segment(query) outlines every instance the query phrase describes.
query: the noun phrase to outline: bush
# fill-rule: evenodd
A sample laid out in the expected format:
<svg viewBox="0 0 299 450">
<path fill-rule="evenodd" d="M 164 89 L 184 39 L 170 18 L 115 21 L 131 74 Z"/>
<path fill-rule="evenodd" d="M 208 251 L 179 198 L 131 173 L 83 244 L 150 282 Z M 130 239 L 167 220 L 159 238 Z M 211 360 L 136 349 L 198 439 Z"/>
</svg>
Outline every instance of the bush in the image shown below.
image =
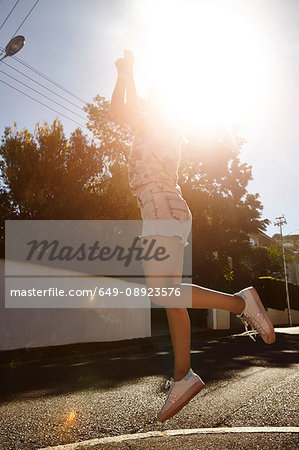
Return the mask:
<svg viewBox="0 0 299 450">
<path fill-rule="evenodd" d="M 263 303 L 267 308 L 271 308 L 280 310 L 284 310 L 287 306 L 286 296 L 285 281 L 271 277 L 260 277 L 253 281 L 252 285 L 255 287 L 259 294 Z M 291 309 L 299 310 L 299 285 L 289 282 L 288 283 L 290 303 Z"/>
</svg>

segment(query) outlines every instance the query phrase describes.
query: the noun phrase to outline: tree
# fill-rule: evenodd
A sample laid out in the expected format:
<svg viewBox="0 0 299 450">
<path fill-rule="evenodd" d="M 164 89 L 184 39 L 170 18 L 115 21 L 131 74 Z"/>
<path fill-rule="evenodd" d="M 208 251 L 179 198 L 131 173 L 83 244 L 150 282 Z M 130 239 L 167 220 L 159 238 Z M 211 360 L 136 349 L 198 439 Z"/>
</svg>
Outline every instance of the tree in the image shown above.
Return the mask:
<svg viewBox="0 0 299 450">
<path fill-rule="evenodd" d="M 249 234 L 265 229 L 268 222 L 267 220 L 261 220 L 262 205 L 258 199 L 260 195 L 248 193 L 247 188 L 248 183 L 252 178 L 252 167 L 240 161 L 240 151 L 244 141 L 238 134 L 238 130 L 214 129 L 209 135 L 198 132 L 192 135 L 182 149 L 182 160 L 180 172 L 180 182 L 185 197 L 189 204 L 193 214 L 193 253 L 196 257 L 193 262 L 193 270 L 196 282 L 216 288 L 226 289 L 235 287 L 244 268 L 244 259 L 251 251 L 249 240 Z M 233 262 L 233 271 L 230 266 L 230 257 Z"/>
<path fill-rule="evenodd" d="M 138 210 L 136 200 L 131 194 L 128 183 L 127 164 L 131 144 L 133 138 L 133 134 L 130 128 L 115 119 L 110 110 L 110 102 L 98 95 L 94 99 L 94 103 L 87 103 L 85 110 L 88 115 L 88 127 L 93 134 L 99 148 L 102 167 L 102 171 L 98 178 L 93 180 L 92 187 L 101 197 L 101 217 L 112 220 L 136 220 L 140 219 Z"/>
<path fill-rule="evenodd" d="M 1 187 L 0 243 L 3 255 L 4 249 L 4 221 L 9 218 L 50 220 L 69 219 L 139 219 L 136 200 L 129 192 L 126 163 L 129 148 L 128 143 L 132 137 L 125 126 L 112 121 L 108 102 L 98 96 L 101 108 L 90 107 L 93 112 L 96 126 L 94 130 L 95 139 L 90 142 L 80 129 L 75 129 L 68 141 L 64 134 L 62 124 L 56 119 L 52 125 L 38 123 L 32 133 L 25 129 L 18 131 L 16 124 L 5 129 L 0 149 Z"/>
<path fill-rule="evenodd" d="M 0 241 L 2 257 L 4 252 L 4 220 L 9 219 L 37 219 L 41 220 L 78 219 L 101 219 L 101 205 L 98 194 L 91 188 L 91 182 L 97 178 L 103 167 L 99 149 L 78 129 L 73 132 L 68 141 L 64 136 L 62 124 L 56 119 L 51 126 L 46 123 L 43 125 L 37 124 L 33 134 L 25 129 L 18 131 L 16 125 L 5 129 L 0 149 L 0 154 L 2 158 L 0 162 L 2 188 L 0 192 L 1 201 L 0 218 L 1 236 Z"/>
<path fill-rule="evenodd" d="M 98 198 L 92 191 L 90 187 L 90 181 L 98 172 L 96 147 L 90 144 L 80 129 L 74 130 L 68 142 L 65 137 L 61 123 L 56 119 L 51 126 L 47 124 L 37 125 L 33 134 L 26 129 L 19 131 L 15 128 L 6 128 L 2 140 L 0 151 L 2 157 L 1 166 L 1 178 L 8 200 L 20 219 L 75 219 L 91 217 L 96 217 L 98 208 L 97 202 Z"/>
<path fill-rule="evenodd" d="M 250 284 L 256 279 L 260 277 L 266 277 L 268 276 L 278 278 L 284 278 L 284 272 L 282 254 L 281 247 L 273 243 L 268 247 L 260 246 L 252 247 L 250 251 L 245 256 L 243 260 L 243 270 L 240 276 L 244 283 Z"/>
<path fill-rule="evenodd" d="M 5 220 L 13 219 L 17 217 L 17 212 L 14 207 L 13 202 L 12 202 L 9 194 L 5 189 L 1 188 L 0 191 L 0 258 L 4 258 L 5 238 Z"/>
</svg>

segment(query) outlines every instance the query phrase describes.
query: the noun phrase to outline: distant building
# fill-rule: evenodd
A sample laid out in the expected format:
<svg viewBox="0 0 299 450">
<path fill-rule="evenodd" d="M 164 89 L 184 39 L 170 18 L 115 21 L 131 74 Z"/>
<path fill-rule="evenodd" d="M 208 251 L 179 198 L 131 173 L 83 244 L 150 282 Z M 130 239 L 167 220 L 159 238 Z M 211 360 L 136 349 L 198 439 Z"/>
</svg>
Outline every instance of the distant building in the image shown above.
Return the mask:
<svg viewBox="0 0 299 450">
<path fill-rule="evenodd" d="M 289 243 L 285 243 L 284 246 L 286 253 L 290 254 L 293 258 L 292 262 L 287 264 L 288 276 L 288 280 L 294 283 L 299 284 L 299 251 L 293 250 L 293 245 Z M 249 234 L 249 239 L 252 246 L 262 246 L 268 248 L 272 244 L 281 244 L 277 240 L 272 238 L 263 232 L 259 230 L 259 233 Z"/>
</svg>

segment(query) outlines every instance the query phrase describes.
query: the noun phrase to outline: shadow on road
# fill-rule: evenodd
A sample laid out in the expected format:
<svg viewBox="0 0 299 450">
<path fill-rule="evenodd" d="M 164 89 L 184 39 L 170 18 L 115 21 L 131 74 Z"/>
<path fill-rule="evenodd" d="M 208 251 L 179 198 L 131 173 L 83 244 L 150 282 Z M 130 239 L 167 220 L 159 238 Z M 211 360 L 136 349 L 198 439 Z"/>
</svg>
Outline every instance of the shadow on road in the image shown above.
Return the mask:
<svg viewBox="0 0 299 450">
<path fill-rule="evenodd" d="M 144 377 L 153 376 L 162 376 L 166 378 L 172 376 L 173 358 L 169 337 L 164 337 L 152 347 L 145 348 L 141 351 L 132 351 L 125 353 L 101 356 L 93 355 L 84 357 L 80 360 L 55 362 L 36 366 L 15 366 L 13 362 L 8 366 L 0 369 L 0 394 L 3 402 L 19 399 L 20 393 L 23 398 L 36 398 L 60 395 L 86 390 L 108 390 L 127 383 L 135 382 Z M 271 345 L 264 344 L 258 336 L 257 342 L 253 342 L 248 336 L 233 336 L 217 338 L 206 338 L 199 334 L 192 337 L 191 356 L 191 362 L 193 369 L 201 375 L 208 383 L 221 380 L 228 380 L 236 374 L 254 366 L 263 367 L 288 367 L 298 362 L 298 351 L 299 343 L 298 336 L 279 332 L 275 344 Z"/>
</svg>

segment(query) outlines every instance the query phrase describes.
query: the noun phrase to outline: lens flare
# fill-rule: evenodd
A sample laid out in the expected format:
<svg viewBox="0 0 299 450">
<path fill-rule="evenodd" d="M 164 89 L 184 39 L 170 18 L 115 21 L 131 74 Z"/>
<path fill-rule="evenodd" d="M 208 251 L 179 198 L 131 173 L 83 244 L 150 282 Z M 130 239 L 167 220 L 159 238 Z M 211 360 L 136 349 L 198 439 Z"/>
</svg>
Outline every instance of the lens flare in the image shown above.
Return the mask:
<svg viewBox="0 0 299 450">
<path fill-rule="evenodd" d="M 75 413 L 73 411 L 71 412 L 70 413 L 67 420 L 68 423 L 72 423 L 75 417 Z"/>
<path fill-rule="evenodd" d="M 139 78 L 151 78 L 159 88 L 160 101 L 162 105 L 185 122 L 208 126 L 212 123 L 226 125 L 247 117 L 266 102 L 273 65 L 273 46 L 263 23 L 264 17 L 258 18 L 252 5 L 242 9 L 237 2 L 229 1 L 162 1 L 151 0 L 140 2 L 138 10 L 146 31 L 143 46 L 144 59 L 139 68 Z"/>
</svg>

